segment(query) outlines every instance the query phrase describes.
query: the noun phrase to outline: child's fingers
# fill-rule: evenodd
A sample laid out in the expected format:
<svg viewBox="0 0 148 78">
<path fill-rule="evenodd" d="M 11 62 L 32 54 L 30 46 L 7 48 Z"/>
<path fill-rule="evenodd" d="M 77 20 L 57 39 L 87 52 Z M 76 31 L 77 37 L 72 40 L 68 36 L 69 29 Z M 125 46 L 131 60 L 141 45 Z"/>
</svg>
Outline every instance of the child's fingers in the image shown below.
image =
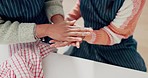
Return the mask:
<svg viewBox="0 0 148 78">
<path fill-rule="evenodd" d="M 70 44 L 73 46 L 76 46 L 76 43 L 74 42 Z"/>
<path fill-rule="evenodd" d="M 52 47 L 56 47 L 56 46 L 61 44 L 64 43 L 56 40 L 52 40 L 48 43 L 53 43 L 49 46 Z"/>
<path fill-rule="evenodd" d="M 80 48 L 80 42 L 76 41 L 78 42 L 72 42 L 71 45 L 76 47 L 79 48 Z"/>
<path fill-rule="evenodd" d="M 54 40 L 50 40 L 49 43 L 53 43 L 58 42 L 60 41 Z"/>
<path fill-rule="evenodd" d="M 55 47 L 64 47 L 69 45 L 71 43 L 67 42 L 63 42 L 59 44 L 58 45 L 57 43 Z"/>
<path fill-rule="evenodd" d="M 79 48 L 80 48 L 80 42 L 76 42 L 76 47 Z"/>
</svg>

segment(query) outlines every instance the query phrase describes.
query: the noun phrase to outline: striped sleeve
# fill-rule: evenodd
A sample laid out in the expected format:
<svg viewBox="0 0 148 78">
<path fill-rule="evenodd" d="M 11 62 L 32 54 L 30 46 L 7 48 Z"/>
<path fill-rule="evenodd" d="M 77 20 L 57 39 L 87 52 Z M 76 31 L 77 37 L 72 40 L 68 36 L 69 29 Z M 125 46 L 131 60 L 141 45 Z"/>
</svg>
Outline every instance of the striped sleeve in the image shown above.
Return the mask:
<svg viewBox="0 0 148 78">
<path fill-rule="evenodd" d="M 122 39 L 125 39 L 132 35 L 135 29 L 137 22 L 142 11 L 143 7 L 145 3 L 145 0 L 125 0 L 125 1 L 122 6 L 119 10 L 115 18 L 110 24 L 110 25 L 107 26 L 99 30 L 95 30 L 93 33 L 95 34 L 95 38 L 94 36 L 95 39 L 92 40 L 95 40 L 91 43 L 95 44 L 110 45 L 112 45 L 120 43 Z"/>
<path fill-rule="evenodd" d="M 77 20 L 81 17 L 80 10 L 80 0 L 77 0 L 76 4 L 72 10 L 68 15 L 66 18 L 66 20 L 72 21 L 73 20 Z"/>
</svg>

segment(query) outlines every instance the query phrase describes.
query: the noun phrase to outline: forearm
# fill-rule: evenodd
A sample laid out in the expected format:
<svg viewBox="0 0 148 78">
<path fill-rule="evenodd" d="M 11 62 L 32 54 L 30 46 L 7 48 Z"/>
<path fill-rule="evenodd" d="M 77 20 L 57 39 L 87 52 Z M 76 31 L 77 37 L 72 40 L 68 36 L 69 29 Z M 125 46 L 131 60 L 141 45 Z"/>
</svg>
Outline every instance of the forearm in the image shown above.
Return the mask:
<svg viewBox="0 0 148 78">
<path fill-rule="evenodd" d="M 91 34 L 85 37 L 84 40 L 85 41 L 86 41 L 91 44 L 104 45 L 110 45 L 111 42 L 109 41 L 111 41 L 109 36 L 107 32 L 102 29 L 98 30 L 94 30 L 92 33 L 91 31 Z"/>
<path fill-rule="evenodd" d="M 127 1 L 125 0 L 124 4 L 122 6 L 119 10 L 114 20 L 107 26 L 105 26 L 105 27 L 98 30 L 94 31 L 95 37 L 94 37 L 91 35 L 87 37 L 86 38 L 85 40 L 90 43 L 92 44 L 111 45 L 118 44 L 120 43 L 122 39 L 126 39 L 130 37 L 132 35 L 133 35 L 137 23 L 143 8 L 144 4 L 145 4 L 145 0 L 137 1 L 139 2 L 134 2 L 134 0 L 130 1 Z M 133 6 L 137 6 L 138 7 L 133 7 Z"/>
</svg>

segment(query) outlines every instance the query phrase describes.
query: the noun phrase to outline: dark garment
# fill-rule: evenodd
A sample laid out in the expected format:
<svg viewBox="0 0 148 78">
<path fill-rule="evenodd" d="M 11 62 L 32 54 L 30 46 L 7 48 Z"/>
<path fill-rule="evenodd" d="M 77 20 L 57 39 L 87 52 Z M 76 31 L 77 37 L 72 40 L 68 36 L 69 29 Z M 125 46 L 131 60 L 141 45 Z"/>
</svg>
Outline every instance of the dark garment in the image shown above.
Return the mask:
<svg viewBox="0 0 148 78">
<path fill-rule="evenodd" d="M 79 57 L 96 61 L 105 63 L 119 66 L 133 69 L 142 71 L 146 71 L 146 67 L 144 62 L 142 58 L 137 51 L 137 43 L 133 38 L 133 36 L 132 36 L 127 39 L 123 39 L 120 44 L 116 44 L 112 46 L 98 45 L 96 45 L 90 44 L 86 42 L 82 42 L 81 47 L 78 49 L 75 47 L 70 55 L 73 56 Z M 113 19 L 115 18 L 116 14 L 121 7 L 124 2 L 124 0 L 88 0 L 80 0 L 80 6 L 81 14 L 84 20 L 84 26 L 87 27 L 91 27 L 95 30 L 97 30 L 104 27 L 104 26 L 108 26 Z"/>
<path fill-rule="evenodd" d="M 10 20 L 12 22 L 17 21 L 21 23 L 29 23 L 44 24 L 49 23 L 49 21 L 46 14 L 45 9 L 45 5 L 44 7 L 45 0 L 0 0 L 0 17 L 2 17 L 2 19 L 6 21 Z M 44 41 L 48 43 L 50 39 L 51 38 L 46 37 L 45 39 L 46 40 Z"/>
</svg>

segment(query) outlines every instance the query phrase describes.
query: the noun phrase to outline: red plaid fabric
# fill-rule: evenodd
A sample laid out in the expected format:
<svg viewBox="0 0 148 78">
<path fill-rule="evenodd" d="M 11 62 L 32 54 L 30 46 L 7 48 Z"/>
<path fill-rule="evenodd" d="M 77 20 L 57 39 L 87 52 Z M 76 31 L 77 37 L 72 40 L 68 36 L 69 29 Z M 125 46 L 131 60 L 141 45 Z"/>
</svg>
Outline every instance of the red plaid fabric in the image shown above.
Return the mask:
<svg viewBox="0 0 148 78">
<path fill-rule="evenodd" d="M 43 43 L 38 41 L 38 42 L 27 43 L 13 44 L 9 46 L 10 52 L 10 58 L 9 58 L 4 62 L 0 65 L 0 78 L 44 78 L 42 66 L 42 62 L 43 58 L 47 56 L 50 52 L 55 52 L 58 50 L 54 48 L 51 48 L 50 49 L 49 44 Z"/>
</svg>

